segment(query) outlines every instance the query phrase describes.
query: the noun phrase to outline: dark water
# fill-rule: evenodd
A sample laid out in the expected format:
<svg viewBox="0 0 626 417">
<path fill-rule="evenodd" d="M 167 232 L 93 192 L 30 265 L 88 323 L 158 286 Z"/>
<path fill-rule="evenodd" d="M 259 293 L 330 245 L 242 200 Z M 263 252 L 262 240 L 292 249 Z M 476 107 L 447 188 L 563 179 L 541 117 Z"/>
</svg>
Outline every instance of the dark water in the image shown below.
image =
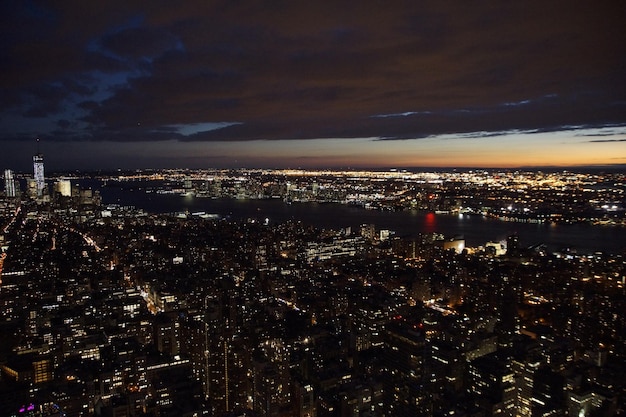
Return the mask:
<svg viewBox="0 0 626 417">
<path fill-rule="evenodd" d="M 251 218 L 262 220 L 269 218 L 270 224 L 280 223 L 289 220 L 296 220 L 319 227 L 337 229 L 348 227 L 356 228 L 362 224 L 375 224 L 378 229 L 388 229 L 394 231 L 399 236 L 411 236 L 421 233 L 437 232 L 449 237 L 461 235 L 465 238 L 467 247 L 482 245 L 489 241 L 498 241 L 513 233 L 518 234 L 521 245 L 528 246 L 543 243 L 552 251 L 570 248 L 576 249 L 578 253 L 586 254 L 601 251 L 609 253 L 624 253 L 626 249 L 626 232 L 623 228 L 582 224 L 564 225 L 536 224 L 505 222 L 476 215 L 440 215 L 417 211 L 387 212 L 363 209 L 351 206 L 336 204 L 302 203 L 285 204 L 282 200 L 255 200 L 213 199 L 167 194 L 146 193 L 142 188 L 133 190 L 111 187 L 102 187 L 101 192 L 104 204 L 116 203 L 123 205 L 131 205 L 151 213 L 162 213 L 187 211 L 191 213 L 201 211 L 237 220 Z"/>
</svg>

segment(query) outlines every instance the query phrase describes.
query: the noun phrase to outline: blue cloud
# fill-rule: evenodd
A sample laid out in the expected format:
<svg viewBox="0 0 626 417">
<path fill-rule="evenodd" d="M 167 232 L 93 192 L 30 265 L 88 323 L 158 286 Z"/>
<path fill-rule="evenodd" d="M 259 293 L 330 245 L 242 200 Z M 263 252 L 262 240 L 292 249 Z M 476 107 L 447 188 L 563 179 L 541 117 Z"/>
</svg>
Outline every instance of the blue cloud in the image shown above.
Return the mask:
<svg viewBox="0 0 626 417">
<path fill-rule="evenodd" d="M 202 123 L 178 124 L 165 126 L 168 130 L 170 129 L 180 135 L 185 136 L 191 136 L 196 134 L 225 128 L 231 126 L 241 124 L 237 122 L 206 122 Z"/>
</svg>

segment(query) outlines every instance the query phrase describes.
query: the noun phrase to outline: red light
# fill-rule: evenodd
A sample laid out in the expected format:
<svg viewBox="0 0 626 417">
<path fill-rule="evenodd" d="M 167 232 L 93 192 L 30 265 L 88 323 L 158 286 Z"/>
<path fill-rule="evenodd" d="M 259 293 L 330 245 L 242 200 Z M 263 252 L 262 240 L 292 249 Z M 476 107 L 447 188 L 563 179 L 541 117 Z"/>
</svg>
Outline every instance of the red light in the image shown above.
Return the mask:
<svg viewBox="0 0 626 417">
<path fill-rule="evenodd" d="M 436 226 L 436 215 L 432 212 L 430 212 L 426 214 L 425 218 L 425 222 L 424 226 L 425 232 L 430 233 L 435 232 Z"/>
</svg>

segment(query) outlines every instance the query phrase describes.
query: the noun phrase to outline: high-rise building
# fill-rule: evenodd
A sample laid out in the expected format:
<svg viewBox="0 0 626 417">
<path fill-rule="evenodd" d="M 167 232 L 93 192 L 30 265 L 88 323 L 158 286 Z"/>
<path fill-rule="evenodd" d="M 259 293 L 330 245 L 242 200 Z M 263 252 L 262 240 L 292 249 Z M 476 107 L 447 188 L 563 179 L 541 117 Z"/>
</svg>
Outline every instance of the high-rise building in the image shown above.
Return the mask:
<svg viewBox="0 0 626 417">
<path fill-rule="evenodd" d="M 535 378 L 533 377 L 542 364 L 540 360 L 532 360 L 523 357 L 512 361 L 512 366 L 516 376 L 516 417 L 531 417 L 533 404 L 532 399 Z"/>
<path fill-rule="evenodd" d="M 383 358 L 383 372 L 384 404 L 387 411 L 385 415 L 393 417 L 405 416 L 432 415 L 431 404 L 424 387 L 424 360 L 426 345 L 425 335 L 421 325 L 400 321 L 395 321 L 387 325 L 385 332 L 385 340 Z"/>
<path fill-rule="evenodd" d="M 472 361 L 468 365 L 468 370 L 467 374 L 469 391 L 474 398 L 476 404 L 481 406 L 486 411 L 486 415 L 495 416 L 506 416 L 511 417 L 515 416 L 516 387 L 515 382 L 515 375 L 512 369 L 510 360 L 504 355 L 498 355 L 498 353 L 494 353 L 480 357 Z"/>
<path fill-rule="evenodd" d="M 16 185 L 13 173 L 13 171 L 9 169 L 6 169 L 4 173 L 5 185 L 5 195 L 8 197 L 15 197 L 17 196 L 17 192 Z"/>
<path fill-rule="evenodd" d="M 507 249 L 506 253 L 511 256 L 512 255 L 514 256 L 519 254 L 520 247 L 519 244 L 519 236 L 515 233 L 513 234 L 508 236 L 507 239 Z"/>
<path fill-rule="evenodd" d="M 235 286 L 230 282 L 222 284 L 222 294 L 215 294 L 205 297 L 204 304 L 205 339 L 204 343 L 203 390 L 207 406 L 214 415 L 220 415 L 249 406 L 248 401 L 249 388 L 247 386 L 250 366 L 247 361 L 248 351 L 243 338 L 236 336 L 236 304 L 231 285 Z"/>
<path fill-rule="evenodd" d="M 62 180 L 58 180 L 55 184 L 55 192 L 59 193 L 61 196 L 66 197 L 71 197 L 72 195 L 72 189 L 70 180 L 64 179 L 60 179 Z"/>
<path fill-rule="evenodd" d="M 33 161 L 34 179 L 36 186 L 37 196 L 39 197 L 43 196 L 45 187 L 44 166 L 43 158 L 43 154 L 39 153 L 33 156 Z"/>
</svg>

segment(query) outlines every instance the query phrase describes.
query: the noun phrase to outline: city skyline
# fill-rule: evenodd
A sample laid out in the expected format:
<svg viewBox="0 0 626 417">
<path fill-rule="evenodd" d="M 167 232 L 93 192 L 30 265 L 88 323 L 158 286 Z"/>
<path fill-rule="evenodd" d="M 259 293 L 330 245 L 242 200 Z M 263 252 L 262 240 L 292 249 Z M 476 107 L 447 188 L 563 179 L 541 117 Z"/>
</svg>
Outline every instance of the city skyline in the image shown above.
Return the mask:
<svg viewBox="0 0 626 417">
<path fill-rule="evenodd" d="M 626 165 L 626 105 L 623 6 L 612 0 L 593 7 L 584 2 L 544 4 L 479 4 L 456 6 L 434 2 L 387 5 L 371 2 L 333 4 L 190 2 L 176 8 L 152 4 L 150 8 L 131 2 L 107 2 L 106 6 L 67 2 L 51 5 L 32 1 L 3 5 L 2 51 L 0 116 L 1 168 L 28 172 L 35 152 L 35 138 L 40 138 L 47 169 L 246 168 L 545 167 Z"/>
<path fill-rule="evenodd" d="M 393 417 L 458 415 L 523 417 L 530 416 L 622 416 L 625 409 L 625 248 L 600 248 L 606 243 L 623 243 L 623 173 L 574 174 L 570 172 L 460 172 L 410 174 L 401 172 L 299 173 L 294 170 L 215 171 L 211 178 L 182 169 L 162 172 L 102 175 L 98 181 L 112 185 L 99 191 L 62 178 L 41 197 L 33 187 L 19 198 L 0 195 L 0 293 L 3 339 L 0 348 L 0 407 L 12 416 L 204 415 L 209 416 Z M 558 244 L 555 252 L 548 240 L 529 246 L 531 229 Z M 138 188 L 138 179 L 164 177 L 156 187 Z M 160 211 L 158 199 L 173 197 L 177 208 Z M 186 206 L 193 200 L 206 202 L 213 214 Z M 336 219 L 338 227 L 321 227 L 323 219 Z M 388 230 L 386 221 L 397 215 L 398 226 Z M 477 219 L 474 238 L 467 226 Z M 582 245 L 597 244 L 587 252 Z M 141 194 L 146 204 L 136 205 Z"/>
</svg>

